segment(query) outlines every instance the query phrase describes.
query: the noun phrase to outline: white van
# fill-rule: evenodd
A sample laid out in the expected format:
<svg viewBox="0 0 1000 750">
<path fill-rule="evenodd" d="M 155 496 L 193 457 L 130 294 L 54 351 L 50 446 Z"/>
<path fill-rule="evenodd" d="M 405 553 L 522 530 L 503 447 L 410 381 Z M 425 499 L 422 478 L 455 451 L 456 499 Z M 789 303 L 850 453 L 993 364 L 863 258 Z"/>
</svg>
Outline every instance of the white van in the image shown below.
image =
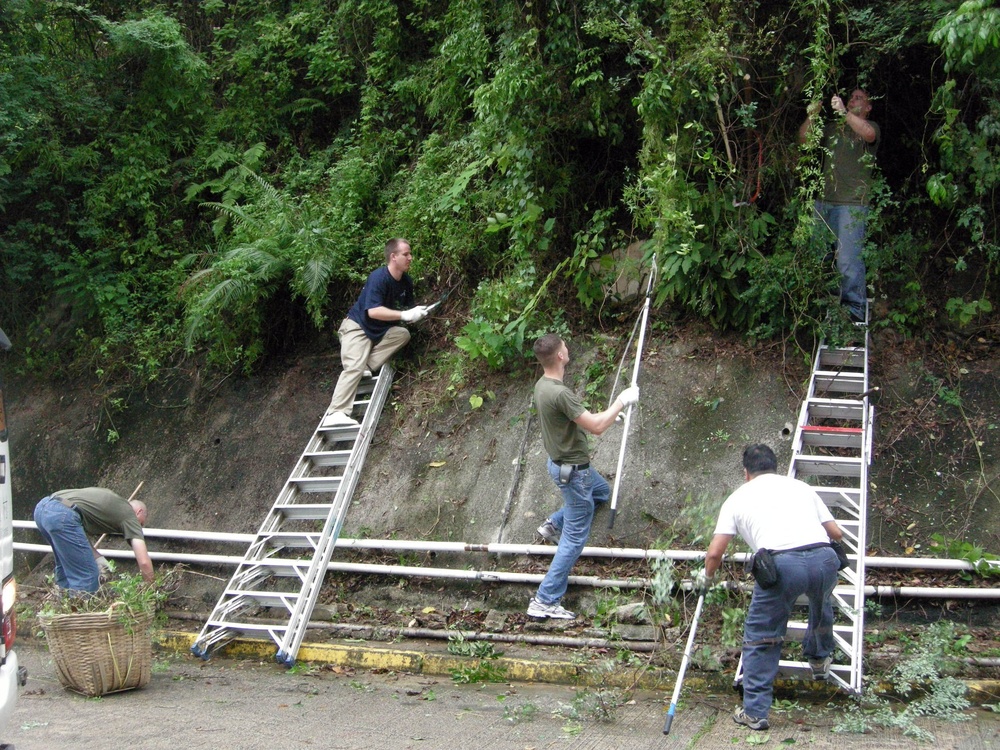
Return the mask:
<svg viewBox="0 0 1000 750">
<path fill-rule="evenodd" d="M 16 634 L 16 620 L 15 611 L 16 589 L 13 560 L 13 509 L 11 488 L 8 433 L 4 404 L 2 373 L 0 371 L 0 579 L 2 583 L 2 620 L 0 624 L 0 736 L 4 732 L 17 703 L 19 688 L 25 684 L 27 676 L 26 669 L 19 666 L 16 652 L 13 648 Z M 6 351 L 11 348 L 10 340 L 0 329 L 0 350 Z"/>
</svg>

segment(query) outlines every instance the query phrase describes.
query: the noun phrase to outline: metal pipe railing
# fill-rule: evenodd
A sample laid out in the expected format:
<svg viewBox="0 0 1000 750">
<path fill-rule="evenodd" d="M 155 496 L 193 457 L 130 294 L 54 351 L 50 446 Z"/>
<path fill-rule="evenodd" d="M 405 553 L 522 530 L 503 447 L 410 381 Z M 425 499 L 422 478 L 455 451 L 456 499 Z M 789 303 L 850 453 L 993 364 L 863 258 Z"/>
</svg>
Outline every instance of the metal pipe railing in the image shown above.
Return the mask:
<svg viewBox="0 0 1000 750">
<path fill-rule="evenodd" d="M 539 574 L 394 565 L 332 562 L 328 564 L 327 570 L 333 572 L 355 573 L 493 582 L 539 584 L 544 576 Z M 1000 599 L 1000 588 L 912 587 L 888 585 L 865 586 L 865 596 L 948 599 Z M 150 556 L 153 561 L 187 563 L 207 565 L 237 565 L 244 559 L 239 556 L 212 555 L 189 553 L 150 551 Z M 636 589 L 648 588 L 652 581 L 647 578 L 608 579 L 591 576 L 569 576 L 569 584 L 603 588 Z M 51 551 L 49 545 L 14 542 L 15 551 L 47 553 Z M 132 559 L 132 551 L 119 549 L 99 549 L 102 555 L 113 558 Z M 750 585 L 737 582 L 723 584 L 734 590 L 750 590 Z M 690 589 L 690 582 L 682 582 L 679 588 Z M 554 547 L 537 547 L 551 554 Z"/>
<path fill-rule="evenodd" d="M 338 549 L 398 552 L 478 553 L 552 556 L 556 548 L 551 545 L 449 542 L 414 540 L 387 540 L 339 538 L 336 545 Z M 697 561 L 704 558 L 704 552 L 696 550 L 663 550 L 635 548 L 584 547 L 582 557 L 603 557 L 615 559 L 667 559 L 677 561 Z M 871 568 L 967 571 L 974 570 L 975 566 L 966 560 L 938 558 L 884 557 L 866 557 L 865 566 Z M 209 541 L 223 543 L 249 544 L 256 539 L 256 534 L 149 528 L 144 530 L 144 537 L 192 541 Z M 14 520 L 14 529 L 36 529 L 34 522 Z M 727 560 L 734 562 L 745 562 L 748 553 L 736 553 L 727 556 Z M 19 543 L 15 543 L 15 549 L 28 549 Z"/>
</svg>

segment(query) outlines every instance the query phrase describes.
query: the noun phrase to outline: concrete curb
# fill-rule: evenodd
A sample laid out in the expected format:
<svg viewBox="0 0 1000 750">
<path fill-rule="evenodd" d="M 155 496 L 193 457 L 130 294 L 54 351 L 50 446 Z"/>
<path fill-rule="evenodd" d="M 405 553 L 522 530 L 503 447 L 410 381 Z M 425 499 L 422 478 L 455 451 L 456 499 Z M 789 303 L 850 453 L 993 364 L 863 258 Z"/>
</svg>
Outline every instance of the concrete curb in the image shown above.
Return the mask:
<svg viewBox="0 0 1000 750">
<path fill-rule="evenodd" d="M 450 677 L 453 670 L 466 669 L 477 660 L 471 657 L 415 649 L 385 648 L 364 644 L 305 644 L 299 648 L 298 661 L 369 670 L 397 671 Z M 595 674 L 584 665 L 565 661 L 500 657 L 491 661 L 505 670 L 506 679 L 524 682 L 537 682 L 592 686 L 637 687 L 652 690 L 668 688 L 675 673 L 657 670 L 623 670 L 616 674 Z M 276 650 L 272 640 L 237 638 L 222 647 L 217 653 L 224 656 L 272 661 Z M 198 636 L 192 633 L 169 631 L 158 637 L 159 647 L 184 652 L 189 651 Z"/>
<path fill-rule="evenodd" d="M 652 667 L 628 667 L 624 665 L 612 672 L 601 671 L 575 661 L 515 658 L 503 656 L 490 661 L 504 669 L 505 679 L 518 682 L 563 684 L 584 687 L 634 688 L 653 691 L 672 691 L 677 675 L 675 670 Z M 390 671 L 450 677 L 454 671 L 467 669 L 475 662 L 475 658 L 419 649 L 385 648 L 367 644 L 305 644 L 299 648 L 298 661 L 368 670 Z M 272 640 L 235 638 L 216 652 L 223 656 L 273 661 L 276 649 Z M 730 675 L 723 673 L 688 673 L 685 677 L 685 688 L 700 693 L 735 693 Z M 968 701 L 977 705 L 1000 702 L 1000 680 L 965 680 Z M 795 680 L 778 680 L 776 689 L 792 692 L 807 692 L 816 699 L 827 699 L 844 694 L 822 682 L 806 682 Z M 162 649 L 188 653 L 198 634 L 179 631 L 166 631 L 156 641 Z M 875 691 L 881 694 L 892 693 L 889 685 L 879 684 Z"/>
</svg>

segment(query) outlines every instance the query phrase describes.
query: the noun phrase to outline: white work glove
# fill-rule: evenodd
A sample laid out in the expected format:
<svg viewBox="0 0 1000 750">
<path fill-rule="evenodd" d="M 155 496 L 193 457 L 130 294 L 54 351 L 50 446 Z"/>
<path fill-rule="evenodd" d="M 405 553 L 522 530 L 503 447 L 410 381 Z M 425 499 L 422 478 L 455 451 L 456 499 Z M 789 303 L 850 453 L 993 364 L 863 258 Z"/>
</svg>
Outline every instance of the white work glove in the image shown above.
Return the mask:
<svg viewBox="0 0 1000 750">
<path fill-rule="evenodd" d="M 102 556 L 95 557 L 99 573 L 99 581 L 103 583 L 109 579 L 112 573 L 112 567 L 106 558 Z"/>
<path fill-rule="evenodd" d="M 639 387 L 634 385 L 627 388 L 621 392 L 617 399 L 622 402 L 623 407 L 627 407 L 638 402 L 639 396 Z"/>
<path fill-rule="evenodd" d="M 409 323 L 417 322 L 427 317 L 429 310 L 428 306 L 423 305 L 419 305 L 407 310 L 401 311 L 400 315 L 400 319 L 402 322 Z"/>
<path fill-rule="evenodd" d="M 707 593 L 714 583 L 714 576 L 710 577 L 702 567 L 697 573 L 692 580 L 692 591 L 700 595 Z"/>
</svg>

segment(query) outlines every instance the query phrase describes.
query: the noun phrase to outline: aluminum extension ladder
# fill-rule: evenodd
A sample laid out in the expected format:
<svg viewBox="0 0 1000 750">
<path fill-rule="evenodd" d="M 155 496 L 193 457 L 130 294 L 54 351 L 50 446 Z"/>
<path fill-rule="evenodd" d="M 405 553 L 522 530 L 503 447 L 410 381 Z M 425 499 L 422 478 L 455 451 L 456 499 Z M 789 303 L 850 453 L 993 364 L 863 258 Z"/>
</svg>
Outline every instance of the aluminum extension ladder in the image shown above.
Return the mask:
<svg viewBox="0 0 1000 750">
<path fill-rule="evenodd" d="M 851 563 L 840 574 L 840 580 L 833 594 L 835 614 L 834 637 L 836 647 L 827 680 L 854 696 L 862 692 L 862 658 L 864 627 L 865 553 L 868 472 L 871 456 L 874 408 L 869 402 L 868 346 L 869 340 L 867 325 L 857 325 L 856 330 L 861 345 L 834 347 L 821 341 L 816 351 L 807 394 L 801 408 L 794 436 L 788 475 L 811 484 L 831 511 L 844 533 L 843 543 Z M 783 660 L 779 662 L 779 677 L 812 680 L 812 672 L 808 661 Z M 802 641 L 808 623 L 790 619 L 785 639 Z M 737 689 L 742 681 L 742 657 L 734 685 Z"/>
<path fill-rule="evenodd" d="M 320 422 L 249 547 L 243 559 L 229 581 L 191 649 L 194 654 L 202 658 L 235 637 L 268 635 L 277 644 L 276 661 L 290 666 L 294 664 L 338 538 L 374 432 L 393 380 L 392 368 L 386 363 L 375 377 L 363 377 L 353 403 L 353 415 L 364 414 L 359 426 L 323 427 Z M 285 624 L 264 624 L 259 620 L 274 610 Z"/>
</svg>

